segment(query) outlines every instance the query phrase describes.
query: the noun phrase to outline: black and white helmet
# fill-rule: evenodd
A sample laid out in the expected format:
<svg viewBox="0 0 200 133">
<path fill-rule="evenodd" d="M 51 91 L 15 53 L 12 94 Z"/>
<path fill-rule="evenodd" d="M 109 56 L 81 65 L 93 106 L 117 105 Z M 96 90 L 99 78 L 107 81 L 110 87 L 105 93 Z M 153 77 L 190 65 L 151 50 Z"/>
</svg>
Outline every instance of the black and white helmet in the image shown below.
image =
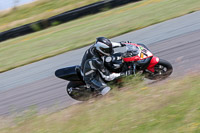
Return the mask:
<svg viewBox="0 0 200 133">
<path fill-rule="evenodd" d="M 108 56 L 112 54 L 113 53 L 113 49 L 112 44 L 110 40 L 104 37 L 98 37 L 96 40 L 96 44 L 95 42 L 94 46 L 98 52 L 99 52 L 104 55 Z"/>
</svg>

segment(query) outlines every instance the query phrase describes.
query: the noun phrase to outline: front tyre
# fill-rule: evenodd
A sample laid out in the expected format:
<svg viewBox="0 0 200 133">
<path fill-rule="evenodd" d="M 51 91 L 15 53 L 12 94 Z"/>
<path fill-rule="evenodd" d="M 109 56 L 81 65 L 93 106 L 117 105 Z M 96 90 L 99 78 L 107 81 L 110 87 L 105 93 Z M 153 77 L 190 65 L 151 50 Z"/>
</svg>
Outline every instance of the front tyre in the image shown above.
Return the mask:
<svg viewBox="0 0 200 133">
<path fill-rule="evenodd" d="M 67 86 L 66 90 L 69 96 L 74 99 L 80 101 L 84 101 L 89 100 L 92 96 L 92 95 L 91 91 L 87 89 L 85 85 L 78 82 L 71 82 L 73 81 L 69 82 L 68 86 Z"/>
<path fill-rule="evenodd" d="M 173 73 L 173 68 L 171 64 L 171 63 L 168 62 L 168 61 L 161 59 L 160 59 L 158 63 L 158 65 L 157 63 L 154 67 L 155 72 L 148 75 L 147 78 L 153 80 L 161 80 L 166 78 L 171 75 L 172 71 Z"/>
</svg>

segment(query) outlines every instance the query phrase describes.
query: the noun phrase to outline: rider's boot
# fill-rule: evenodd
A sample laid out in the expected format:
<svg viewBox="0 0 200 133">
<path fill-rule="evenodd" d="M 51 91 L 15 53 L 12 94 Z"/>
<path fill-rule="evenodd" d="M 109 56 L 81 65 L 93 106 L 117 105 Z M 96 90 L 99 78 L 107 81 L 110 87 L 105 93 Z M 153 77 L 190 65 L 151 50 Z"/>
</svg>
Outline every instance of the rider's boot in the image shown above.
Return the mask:
<svg viewBox="0 0 200 133">
<path fill-rule="evenodd" d="M 111 88 L 107 86 L 108 87 L 103 88 L 100 92 L 101 95 L 106 95 L 111 89 Z"/>
</svg>

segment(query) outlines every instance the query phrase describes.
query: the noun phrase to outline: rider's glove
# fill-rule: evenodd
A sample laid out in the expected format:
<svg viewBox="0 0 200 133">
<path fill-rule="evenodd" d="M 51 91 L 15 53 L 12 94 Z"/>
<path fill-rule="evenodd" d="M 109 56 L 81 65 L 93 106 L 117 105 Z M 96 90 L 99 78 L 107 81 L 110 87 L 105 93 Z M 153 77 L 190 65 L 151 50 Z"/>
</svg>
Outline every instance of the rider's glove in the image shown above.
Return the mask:
<svg viewBox="0 0 200 133">
<path fill-rule="evenodd" d="M 120 76 L 122 75 L 119 73 L 113 73 L 108 76 L 107 76 L 101 74 L 104 79 L 104 80 L 109 81 L 111 81 Z"/>
<path fill-rule="evenodd" d="M 122 75 L 119 73 L 113 73 L 110 75 L 112 79 L 113 80 L 118 77 Z"/>
</svg>

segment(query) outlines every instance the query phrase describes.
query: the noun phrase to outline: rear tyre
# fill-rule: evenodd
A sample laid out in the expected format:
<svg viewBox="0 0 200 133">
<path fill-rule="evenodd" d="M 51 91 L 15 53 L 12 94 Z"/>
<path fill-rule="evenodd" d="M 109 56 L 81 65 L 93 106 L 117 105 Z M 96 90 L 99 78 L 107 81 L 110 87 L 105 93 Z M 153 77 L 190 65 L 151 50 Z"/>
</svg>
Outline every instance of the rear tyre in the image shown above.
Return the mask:
<svg viewBox="0 0 200 133">
<path fill-rule="evenodd" d="M 87 89 L 85 85 L 78 82 L 71 82 L 73 81 L 69 82 L 68 86 L 67 86 L 66 90 L 69 96 L 74 99 L 80 101 L 85 101 L 90 99 L 91 97 L 92 99 L 92 93 L 88 88 Z"/>
<path fill-rule="evenodd" d="M 155 71 L 153 74 L 149 74 L 147 77 L 148 79 L 155 80 L 161 80 L 166 78 L 171 75 L 172 71 L 173 73 L 173 68 L 171 64 L 167 61 L 162 59 L 160 59 L 158 63 L 158 65 L 157 63 L 154 67 Z"/>
</svg>

